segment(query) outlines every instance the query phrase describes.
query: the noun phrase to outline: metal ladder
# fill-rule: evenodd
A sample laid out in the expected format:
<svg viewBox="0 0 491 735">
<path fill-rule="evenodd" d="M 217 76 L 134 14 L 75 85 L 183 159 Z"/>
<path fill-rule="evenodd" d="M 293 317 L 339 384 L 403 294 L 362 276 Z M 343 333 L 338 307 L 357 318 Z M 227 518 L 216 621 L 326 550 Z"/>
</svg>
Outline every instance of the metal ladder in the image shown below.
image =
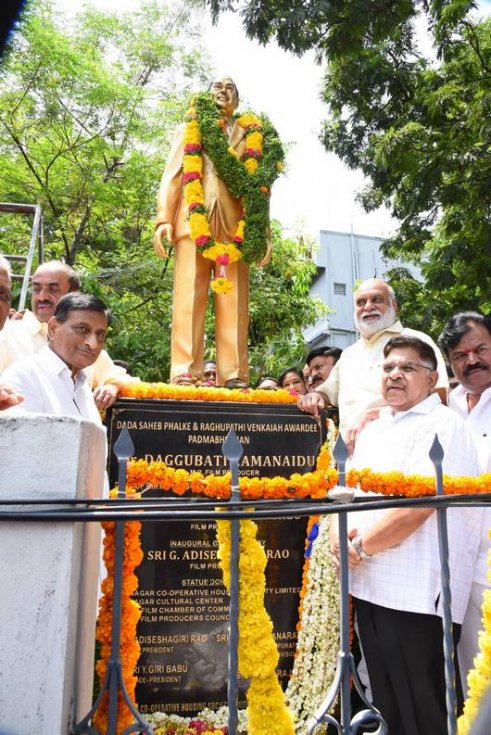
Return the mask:
<svg viewBox="0 0 491 735">
<path fill-rule="evenodd" d="M 0 203 L 0 213 L 10 213 L 33 216 L 33 221 L 28 251 L 27 255 L 15 255 L 3 254 L 8 261 L 14 263 L 20 263 L 24 265 L 24 270 L 23 274 L 16 274 L 12 273 L 12 280 L 22 280 L 22 283 L 17 310 L 21 311 L 25 308 L 35 250 L 37 243 L 38 255 L 38 264 L 43 263 L 44 253 L 44 240 L 42 211 L 40 205 L 33 205 L 21 203 Z"/>
</svg>

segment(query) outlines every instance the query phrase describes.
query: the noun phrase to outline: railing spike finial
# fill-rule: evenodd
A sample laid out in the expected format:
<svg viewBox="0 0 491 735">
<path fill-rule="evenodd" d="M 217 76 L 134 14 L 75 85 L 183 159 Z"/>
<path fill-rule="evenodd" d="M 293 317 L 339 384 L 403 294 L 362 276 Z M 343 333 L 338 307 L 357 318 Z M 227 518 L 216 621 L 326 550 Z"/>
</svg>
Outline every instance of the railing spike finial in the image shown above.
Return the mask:
<svg viewBox="0 0 491 735">
<path fill-rule="evenodd" d="M 121 431 L 113 446 L 114 453 L 118 461 L 125 460 L 129 460 L 134 454 L 134 444 L 127 428 L 125 426 Z"/>
</svg>

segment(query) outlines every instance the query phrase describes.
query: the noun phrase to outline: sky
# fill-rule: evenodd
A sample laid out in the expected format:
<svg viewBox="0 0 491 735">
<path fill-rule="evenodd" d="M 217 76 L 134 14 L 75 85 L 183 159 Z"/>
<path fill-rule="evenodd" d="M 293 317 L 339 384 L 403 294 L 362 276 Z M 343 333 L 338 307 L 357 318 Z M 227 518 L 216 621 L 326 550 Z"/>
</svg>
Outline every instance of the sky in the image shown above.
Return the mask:
<svg viewBox="0 0 491 735">
<path fill-rule="evenodd" d="M 285 175 L 278 179 L 272 190 L 271 213 L 287 228 L 302 229 L 318 239 L 320 229 L 348 232 L 385 237 L 396 227 L 385 209 L 367 215 L 356 201 L 356 192 L 363 187 L 363 176 L 358 172 L 349 170 L 335 154 L 327 153 L 318 138 L 322 122 L 326 117 L 327 109 L 320 98 L 324 70 L 314 62 L 313 53 L 299 58 L 280 49 L 274 44 L 263 47 L 245 37 L 238 16 L 230 13 L 223 16 L 215 28 L 209 23 L 206 32 L 207 45 L 218 73 L 230 74 L 238 85 L 242 99 L 246 100 L 254 110 L 266 113 L 280 133 L 281 140 L 290 144 Z"/>
<path fill-rule="evenodd" d="M 320 230 L 331 230 L 386 238 L 397 229 L 397 222 L 392 219 L 385 208 L 366 214 L 355 196 L 365 186 L 361 172 L 348 169 L 335 154 L 328 153 L 318 140 L 322 122 L 327 116 L 327 108 L 319 98 L 322 87 L 323 69 L 315 63 L 313 55 L 307 54 L 300 58 L 279 49 L 274 42 L 264 47 L 246 38 L 238 14 L 223 13 L 215 27 L 207 17 L 203 24 L 205 46 L 209 53 L 216 73 L 230 75 L 238 86 L 242 100 L 256 112 L 264 112 L 278 129 L 281 139 L 290 146 L 285 173 L 278 179 L 272 190 L 271 213 L 283 226 L 287 235 L 299 232 L 318 239 Z M 132 10 L 138 6 L 138 0 L 97 0 L 97 7 L 109 11 Z M 71 11 L 84 4 L 86 0 L 56 0 L 60 5 Z M 418 32 L 422 49 L 427 54 L 430 49 L 422 26 Z M 483 2 L 480 7 L 487 14 L 490 8 L 489 2 Z"/>
<path fill-rule="evenodd" d="M 309 235 L 317 240 L 321 229 L 385 237 L 395 229 L 396 225 L 384 209 L 367 215 L 356 201 L 356 192 L 363 187 L 363 178 L 359 172 L 351 171 L 333 154 L 327 153 L 318 139 L 322 121 L 326 117 L 327 109 L 320 99 L 323 69 L 315 63 L 312 53 L 299 58 L 278 48 L 273 42 L 264 47 L 246 38 L 239 17 L 232 13 L 221 14 L 217 26 L 212 26 L 211 19 L 206 15 L 203 24 L 205 45 L 216 73 L 231 75 L 239 88 L 242 102 L 256 112 L 266 114 L 277 129 L 283 142 L 289 145 L 285 171 L 272 188 L 271 215 L 283 225 L 286 236 L 299 232 Z M 96 7 L 113 12 L 130 11 L 137 8 L 140 0 L 97 0 Z M 91 0 L 55 0 L 65 13 L 71 14 Z"/>
</svg>

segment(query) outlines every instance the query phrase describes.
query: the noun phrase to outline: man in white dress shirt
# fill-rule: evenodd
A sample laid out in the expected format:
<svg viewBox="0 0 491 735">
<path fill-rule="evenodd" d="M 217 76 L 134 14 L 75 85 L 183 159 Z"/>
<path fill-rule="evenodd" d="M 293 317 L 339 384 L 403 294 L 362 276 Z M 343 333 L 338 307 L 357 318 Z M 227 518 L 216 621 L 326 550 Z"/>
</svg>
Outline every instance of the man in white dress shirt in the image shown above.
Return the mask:
<svg viewBox="0 0 491 735">
<path fill-rule="evenodd" d="M 367 664 L 374 701 L 388 725 L 388 732 L 395 735 L 446 735 L 447 728 L 441 607 L 440 565 L 436 516 L 431 508 L 391 509 L 348 513 L 350 588 L 357 616 L 360 638 Z M 442 403 L 434 389 L 438 379 L 436 355 L 430 345 L 412 336 L 401 335 L 392 338 L 385 346 L 382 373 L 382 395 L 388 405 L 380 410 L 379 417 L 367 425 L 359 435 L 350 466 L 358 469 L 369 468 L 377 472 L 399 471 L 408 474 L 434 476 L 434 469 L 428 455 L 436 433 L 444 450 L 443 472 L 450 475 L 475 475 L 478 471 L 476 448 L 464 421 Z M 472 571 L 477 553 L 476 529 L 480 527 L 481 512 L 476 509 L 451 509 L 448 514 L 452 600 L 452 616 L 457 640 L 470 591 Z M 339 554 L 339 543 L 334 529 L 330 546 L 334 554 Z"/>
<path fill-rule="evenodd" d="M 3 372 L 2 381 L 23 396 L 23 403 L 9 410 L 17 412 L 30 412 L 69 416 L 80 416 L 101 424 L 100 416 L 84 370 L 96 361 L 103 347 L 109 322 L 109 311 L 103 302 L 95 296 L 76 292 L 65 295 L 58 301 L 54 314 L 48 321 L 48 344 L 31 356 L 15 362 Z"/>
<path fill-rule="evenodd" d="M 450 393 L 449 406 L 464 418 L 477 446 L 481 473 L 491 472 L 491 317 L 475 312 L 463 312 L 455 315 L 448 320 L 439 338 L 440 347 L 448 360 L 459 385 Z M 487 507 L 483 512 L 483 523 L 480 536 L 480 548 L 475 568 L 471 594 L 464 619 L 458 652 L 463 681 L 464 693 L 466 693 L 466 674 L 472 667 L 474 657 L 478 650 L 478 635 L 482 627 L 482 610 L 483 592 L 489 586 L 487 574 L 489 568 L 487 557 L 490 546 L 489 531 L 491 527 L 491 508 Z"/>
<path fill-rule="evenodd" d="M 436 352 L 438 364 L 438 376 L 435 388 L 440 394 L 441 398 L 445 401 L 448 382 L 444 359 L 433 341 L 427 334 L 403 326 L 397 317 L 397 303 L 394 291 L 389 285 L 380 279 L 372 278 L 361 283 L 354 295 L 354 318 L 355 324 L 360 333 L 360 337 L 355 343 L 344 350 L 326 380 L 315 388 L 313 392 L 301 397 L 298 404 L 300 409 L 316 416 L 319 409 L 325 407 L 327 402 L 339 407 L 340 430 L 350 452 L 359 432 L 366 422 L 376 417 L 381 406 L 385 405 L 380 389 L 380 371 L 383 358 L 383 350 L 389 339 L 399 334 L 415 336 L 430 344 Z"/>
<path fill-rule="evenodd" d="M 48 334 L 48 322 L 53 315 L 59 300 L 65 294 L 78 291 L 80 287 L 80 281 L 74 269 L 60 261 L 53 260 L 40 265 L 33 275 L 31 286 L 32 296 L 31 303 L 32 311 L 26 309 L 21 318 L 10 319 L 0 334 L 0 375 L 14 361 L 35 353 L 46 345 Z M 99 408 L 108 408 L 117 398 L 121 385 L 128 381 L 136 379 L 128 375 L 125 369 L 114 364 L 106 350 L 101 350 L 99 357 L 86 373 L 89 383 L 94 392 L 94 397 Z"/>
</svg>

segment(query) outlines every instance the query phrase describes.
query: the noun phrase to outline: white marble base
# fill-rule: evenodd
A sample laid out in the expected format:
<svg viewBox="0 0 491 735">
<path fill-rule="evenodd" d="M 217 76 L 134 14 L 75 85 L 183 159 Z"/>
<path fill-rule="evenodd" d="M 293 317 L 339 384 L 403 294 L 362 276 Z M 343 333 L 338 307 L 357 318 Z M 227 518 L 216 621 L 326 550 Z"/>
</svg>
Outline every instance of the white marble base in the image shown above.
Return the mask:
<svg viewBox="0 0 491 735">
<path fill-rule="evenodd" d="M 0 735 L 32 735 L 36 733 L 67 735 L 73 723 L 90 709 L 92 696 L 94 641 L 100 556 L 100 524 L 37 522 L 0 522 Z M 105 459 L 105 434 L 103 429 L 84 419 L 35 415 L 5 417 L 0 415 L 0 497 L 7 499 L 42 499 L 102 497 Z"/>
</svg>

